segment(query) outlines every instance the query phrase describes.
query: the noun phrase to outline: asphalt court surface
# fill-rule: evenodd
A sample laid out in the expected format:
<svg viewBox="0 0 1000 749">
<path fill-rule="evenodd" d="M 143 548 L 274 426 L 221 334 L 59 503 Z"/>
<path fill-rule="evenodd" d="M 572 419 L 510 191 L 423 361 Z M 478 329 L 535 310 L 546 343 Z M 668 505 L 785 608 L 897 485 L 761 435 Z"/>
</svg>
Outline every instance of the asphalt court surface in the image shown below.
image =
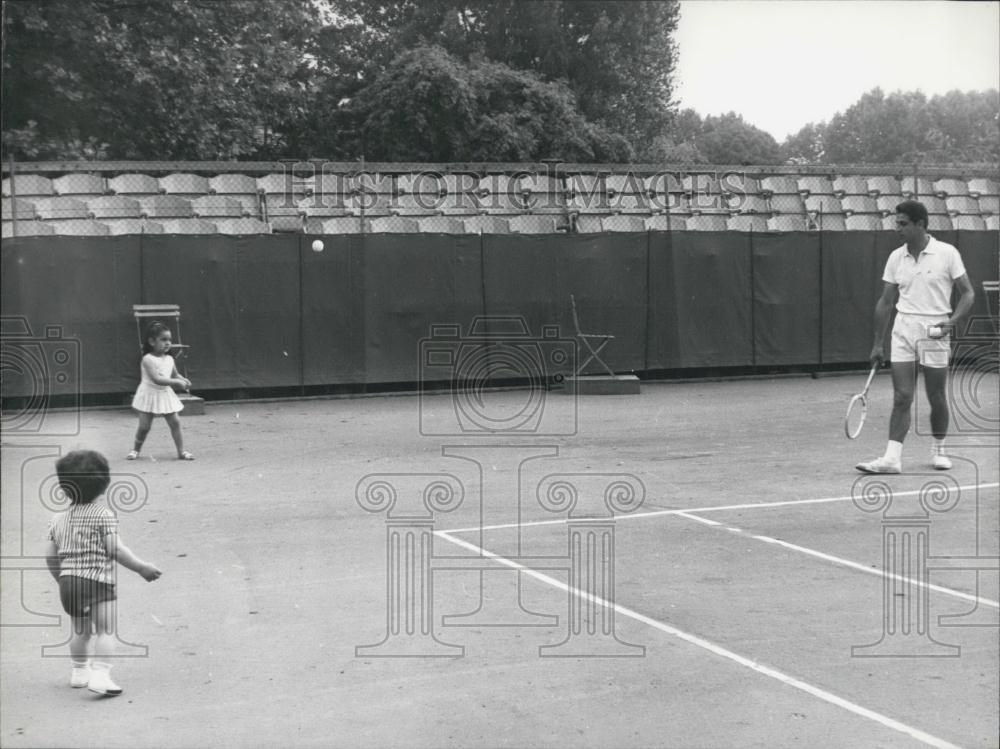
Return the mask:
<svg viewBox="0 0 1000 749">
<path fill-rule="evenodd" d="M 135 421 L 127 411 L 86 411 L 76 436 L 52 439 L 4 434 L 3 465 L 3 746 L 13 746 L 412 746 L 995 746 L 998 732 L 998 589 L 996 571 L 931 570 L 927 579 L 929 638 L 961 648 L 956 658 L 852 658 L 852 646 L 876 642 L 883 632 L 883 531 L 900 518 L 858 508 L 851 495 L 877 480 L 890 488 L 899 517 L 929 524 L 929 556 L 996 558 L 1000 472 L 996 433 L 997 377 L 977 385 L 973 428 L 951 437 L 954 471 L 933 473 L 928 464 L 930 441 L 918 423 L 904 450 L 905 475 L 864 480 L 852 465 L 882 452 L 891 396 L 888 377 L 875 380 L 866 431 L 853 443 L 842 436 L 843 409 L 865 374 L 832 377 L 644 384 L 641 396 L 579 399 L 548 392 L 546 404 L 562 399 L 547 425 L 557 434 L 511 438 L 421 434 L 421 407 L 446 415 L 455 408 L 448 395 L 220 404 L 182 422 L 195 463 L 176 463 L 165 424 L 155 423 L 142 461 L 125 463 Z M 433 572 L 433 637 L 464 649 L 460 659 L 358 657 L 355 647 L 377 643 L 387 635 L 387 514 L 359 508 L 356 488 L 368 475 L 454 475 L 464 494 L 460 506 L 433 516 L 433 555 L 475 558 L 481 548 L 506 558 L 568 555 L 567 511 L 545 510 L 536 490 L 550 476 L 575 476 L 593 510 L 593 476 L 631 476 L 645 495 L 640 508 L 614 519 L 615 631 L 620 641 L 646 648 L 640 658 L 539 657 L 539 648 L 566 640 L 573 602 L 566 570 L 458 569 Z M 42 657 L 42 647 L 66 640 L 66 626 L 35 626 L 60 611 L 48 573 L 13 571 L 11 558 L 30 556 L 50 513 L 39 496 L 56 455 L 79 445 L 106 452 L 114 470 L 141 479 L 146 498 L 122 515 L 122 536 L 137 553 L 161 565 L 165 576 L 151 585 L 124 571 L 120 582 L 122 651 L 148 649 L 144 658 L 122 659 L 115 671 L 127 693 L 103 701 L 68 688 L 66 659 Z M 518 619 L 522 610 L 547 616 L 537 626 L 442 626 L 442 619 L 481 607 Z M 523 391 L 487 395 L 494 414 L 515 413 L 526 401 Z M 943 627 L 937 617 L 970 611 L 979 597 L 978 626 Z M 921 494 L 928 503 L 958 497 L 947 511 L 922 512 Z"/>
</svg>

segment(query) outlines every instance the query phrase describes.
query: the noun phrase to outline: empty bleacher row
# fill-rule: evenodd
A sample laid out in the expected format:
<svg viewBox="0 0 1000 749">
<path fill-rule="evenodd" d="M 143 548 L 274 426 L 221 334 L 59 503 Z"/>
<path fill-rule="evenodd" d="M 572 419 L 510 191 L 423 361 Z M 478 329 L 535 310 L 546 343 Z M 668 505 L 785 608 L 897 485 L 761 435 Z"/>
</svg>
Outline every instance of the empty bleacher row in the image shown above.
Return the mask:
<svg viewBox="0 0 1000 749">
<path fill-rule="evenodd" d="M 895 205 L 914 196 L 928 206 L 930 230 L 1000 230 L 1000 180 L 978 177 L 967 179 L 853 175 L 710 173 L 486 173 L 324 173 L 305 176 L 289 171 L 258 175 L 230 173 L 209 176 L 182 172 L 157 177 L 141 173 L 101 174 L 77 172 L 52 177 L 30 172 L 30 165 L 21 165 L 14 178 L 3 179 L 3 237 L 48 235 L 193 234 L 253 234 L 277 232 L 305 232 L 311 234 L 400 233 L 511 233 L 687 231 L 839 231 L 893 229 Z"/>
</svg>

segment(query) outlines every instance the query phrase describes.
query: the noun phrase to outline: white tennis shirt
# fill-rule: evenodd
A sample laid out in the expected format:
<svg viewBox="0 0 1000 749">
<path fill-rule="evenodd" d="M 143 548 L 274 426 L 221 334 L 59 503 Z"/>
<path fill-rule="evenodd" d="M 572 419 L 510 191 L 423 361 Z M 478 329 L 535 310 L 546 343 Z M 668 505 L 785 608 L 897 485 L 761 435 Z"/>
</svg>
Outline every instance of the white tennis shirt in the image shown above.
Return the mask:
<svg viewBox="0 0 1000 749">
<path fill-rule="evenodd" d="M 898 285 L 899 295 L 896 307 L 898 312 L 923 315 L 949 315 L 951 311 L 951 297 L 954 281 L 967 273 L 958 250 L 952 245 L 939 241 L 928 234 L 929 243 L 915 260 L 905 245 L 894 250 L 888 258 L 883 276 L 883 281 Z"/>
</svg>

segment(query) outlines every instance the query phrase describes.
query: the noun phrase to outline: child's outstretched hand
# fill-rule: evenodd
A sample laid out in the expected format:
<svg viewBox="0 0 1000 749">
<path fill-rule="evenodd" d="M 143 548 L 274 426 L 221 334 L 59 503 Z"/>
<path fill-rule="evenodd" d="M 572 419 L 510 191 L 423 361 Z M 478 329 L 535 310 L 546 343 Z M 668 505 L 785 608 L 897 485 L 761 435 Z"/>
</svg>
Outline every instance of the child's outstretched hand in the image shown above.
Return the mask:
<svg viewBox="0 0 1000 749">
<path fill-rule="evenodd" d="M 155 565 L 147 564 L 140 573 L 143 578 L 148 582 L 156 581 L 163 573 Z"/>
</svg>

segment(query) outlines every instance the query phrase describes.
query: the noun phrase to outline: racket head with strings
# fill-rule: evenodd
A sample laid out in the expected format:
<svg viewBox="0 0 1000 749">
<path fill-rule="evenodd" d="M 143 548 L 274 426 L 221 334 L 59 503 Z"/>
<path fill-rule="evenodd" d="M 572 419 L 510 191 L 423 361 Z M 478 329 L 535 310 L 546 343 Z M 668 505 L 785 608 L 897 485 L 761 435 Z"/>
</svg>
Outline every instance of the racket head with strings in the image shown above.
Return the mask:
<svg viewBox="0 0 1000 749">
<path fill-rule="evenodd" d="M 867 399 L 865 394 L 859 393 L 851 398 L 845 416 L 844 427 L 845 433 L 848 439 L 856 439 L 860 434 L 863 428 L 867 414 Z"/>
<path fill-rule="evenodd" d="M 867 414 L 867 394 L 879 366 L 875 363 L 870 371 L 863 391 L 853 396 L 848 405 L 845 416 L 844 426 L 845 434 L 848 439 L 854 439 L 859 436 L 863 428 Z"/>
</svg>

